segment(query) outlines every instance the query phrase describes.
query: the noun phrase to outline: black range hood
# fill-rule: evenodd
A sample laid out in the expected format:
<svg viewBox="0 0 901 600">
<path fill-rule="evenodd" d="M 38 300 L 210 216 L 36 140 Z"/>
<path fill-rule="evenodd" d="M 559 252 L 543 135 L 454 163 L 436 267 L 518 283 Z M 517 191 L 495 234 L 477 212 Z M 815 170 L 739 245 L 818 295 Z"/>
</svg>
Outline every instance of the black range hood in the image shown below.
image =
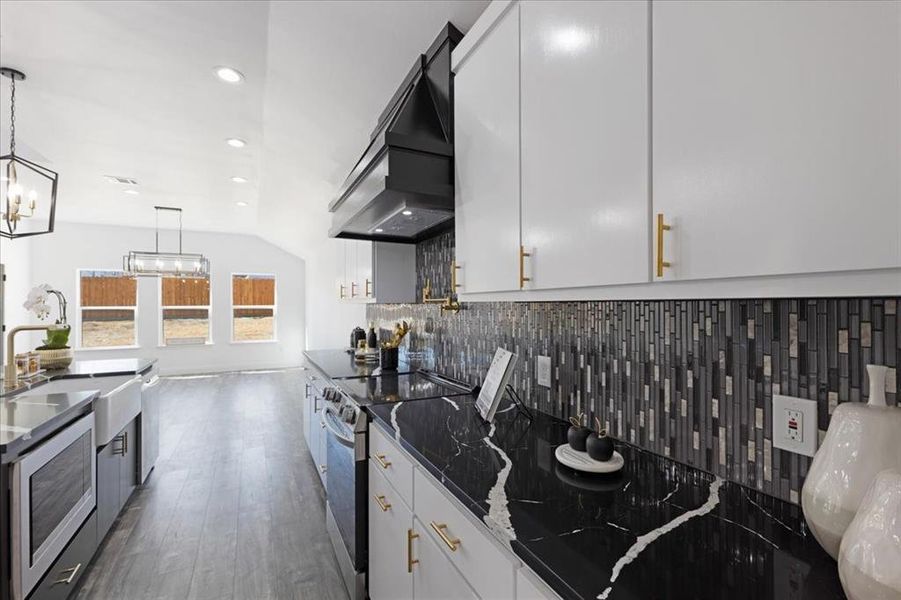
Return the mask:
<svg viewBox="0 0 901 600">
<path fill-rule="evenodd" d="M 346 179 L 336 198 L 328 207 L 333 216 L 329 237 L 412 243 L 434 236 L 453 224 L 454 197 L 453 132 L 453 102 L 451 64 L 451 52 L 463 35 L 452 23 L 447 24 L 425 54 L 420 55 L 381 115 L 366 150 Z"/>
</svg>

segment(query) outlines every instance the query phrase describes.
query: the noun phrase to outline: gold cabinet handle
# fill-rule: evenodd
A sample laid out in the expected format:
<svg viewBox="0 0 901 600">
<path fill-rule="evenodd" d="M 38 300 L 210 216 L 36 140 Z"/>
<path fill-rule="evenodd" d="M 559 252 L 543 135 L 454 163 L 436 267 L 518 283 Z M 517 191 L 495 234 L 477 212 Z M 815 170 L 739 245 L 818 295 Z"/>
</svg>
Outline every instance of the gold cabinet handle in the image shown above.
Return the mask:
<svg viewBox="0 0 901 600">
<path fill-rule="evenodd" d="M 390 461 L 386 461 L 385 459 L 385 455 L 383 454 L 378 454 L 375 458 L 383 469 L 387 469 L 392 463 Z"/>
<path fill-rule="evenodd" d="M 434 521 L 430 521 L 430 526 L 447 546 L 451 551 L 455 552 L 461 543 L 461 539 L 452 539 L 446 534 L 447 524 L 440 524 Z"/>
<path fill-rule="evenodd" d="M 366 280 L 365 278 L 365 297 L 371 297 L 371 281 L 368 277 Z"/>
<path fill-rule="evenodd" d="M 417 559 L 413 559 L 412 552 L 413 554 L 413 540 L 419 538 L 419 534 L 414 532 L 412 529 L 408 529 L 407 534 L 407 569 L 408 573 L 412 573 L 413 565 L 418 564 L 421 562 Z"/>
<path fill-rule="evenodd" d="M 374 499 L 384 513 L 387 511 L 393 506 L 389 503 L 385 502 L 385 495 L 374 495 Z"/>
<path fill-rule="evenodd" d="M 657 238 L 657 249 L 656 272 L 657 277 L 663 277 L 665 268 L 671 267 L 671 263 L 664 260 L 664 232 L 671 230 L 671 225 L 665 223 L 663 213 L 657 213 L 657 220 L 656 228 Z"/>
<path fill-rule="evenodd" d="M 128 433 L 127 431 L 122 435 L 124 435 L 123 442 L 123 456 L 127 454 L 128 452 Z"/>
<path fill-rule="evenodd" d="M 519 252 L 519 288 L 523 289 L 525 283 L 531 281 L 531 278 L 525 276 L 524 258 L 531 257 L 531 253 L 525 252 L 524 246 L 520 245 Z"/>
<path fill-rule="evenodd" d="M 356 290 L 357 286 L 356 282 L 351 282 L 351 298 L 357 297 L 356 296 Z"/>
<path fill-rule="evenodd" d="M 457 283 L 457 279 L 456 275 L 457 271 L 461 268 L 454 259 L 451 263 L 451 294 L 456 289 L 462 287 L 461 285 Z"/>
<path fill-rule="evenodd" d="M 319 465 L 319 469 L 322 474 L 323 472 L 323 474 L 327 472 L 327 466 L 325 465 Z"/>
<path fill-rule="evenodd" d="M 68 577 L 64 577 L 55 581 L 54 580 L 54 584 L 61 584 L 70 585 L 83 564 L 79 563 L 75 567 L 64 569 L 60 571 L 61 575 L 68 573 Z"/>
<path fill-rule="evenodd" d="M 340 284 L 339 287 L 339 298 L 343 300 L 346 296 L 346 292 L 345 294 L 346 287 L 344 284 Z"/>
</svg>

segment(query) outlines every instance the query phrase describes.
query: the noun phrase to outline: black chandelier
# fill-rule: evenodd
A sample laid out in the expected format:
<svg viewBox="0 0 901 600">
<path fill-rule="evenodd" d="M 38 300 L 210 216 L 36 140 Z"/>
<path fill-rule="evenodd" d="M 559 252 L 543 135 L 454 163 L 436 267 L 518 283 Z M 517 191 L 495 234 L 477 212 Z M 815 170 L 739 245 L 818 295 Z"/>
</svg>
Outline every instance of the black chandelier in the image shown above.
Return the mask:
<svg viewBox="0 0 901 600">
<path fill-rule="evenodd" d="M 54 228 L 58 176 L 56 172 L 16 155 L 15 128 L 16 121 L 15 106 L 16 81 L 25 80 L 25 74 L 15 69 L 7 67 L 0 67 L 0 75 L 10 78 L 10 113 L 9 154 L 0 156 L 0 182 L 3 195 L 0 199 L 0 236 L 10 239 L 51 233 Z"/>
</svg>

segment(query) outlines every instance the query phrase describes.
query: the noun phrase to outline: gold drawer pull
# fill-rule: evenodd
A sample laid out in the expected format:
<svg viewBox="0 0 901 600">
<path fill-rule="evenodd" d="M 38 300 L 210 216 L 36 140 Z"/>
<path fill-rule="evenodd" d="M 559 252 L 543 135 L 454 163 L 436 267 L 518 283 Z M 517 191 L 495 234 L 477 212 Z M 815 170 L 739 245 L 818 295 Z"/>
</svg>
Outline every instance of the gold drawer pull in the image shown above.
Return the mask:
<svg viewBox="0 0 901 600">
<path fill-rule="evenodd" d="M 378 454 L 375 458 L 383 469 L 387 469 L 392 463 L 390 461 L 386 461 L 385 459 L 385 455 L 383 454 Z"/>
<path fill-rule="evenodd" d="M 345 289 L 346 291 L 346 286 L 340 283 L 339 288 L 339 298 L 342 299 L 346 298 L 346 294 Z"/>
<path fill-rule="evenodd" d="M 371 292 L 371 280 L 367 278 L 366 280 L 365 278 L 365 294 L 364 292 L 365 297 L 371 297 L 372 293 Z"/>
<path fill-rule="evenodd" d="M 374 498 L 381 509 L 384 512 L 388 511 L 392 506 L 390 503 L 386 503 L 385 500 L 386 497 L 383 495 L 374 495 Z"/>
<path fill-rule="evenodd" d="M 357 283 L 355 282 L 351 282 L 351 298 L 355 298 L 357 295 L 356 289 L 357 287 Z"/>
<path fill-rule="evenodd" d="M 671 225 L 665 223 L 663 213 L 657 213 L 657 249 L 656 272 L 657 277 L 663 277 L 664 269 L 671 267 L 671 263 L 664 260 L 664 232 L 671 230 Z"/>
<path fill-rule="evenodd" d="M 59 573 L 62 575 L 69 573 L 68 577 L 63 578 L 55 581 L 54 584 L 61 584 L 70 585 L 74 579 L 81 567 L 81 563 L 78 563 L 75 567 L 64 569 Z"/>
<path fill-rule="evenodd" d="M 431 521 L 430 526 L 447 546 L 450 550 L 455 552 L 461 543 L 461 539 L 450 539 L 446 532 L 447 528 L 447 524 L 441 524 Z"/>
<path fill-rule="evenodd" d="M 413 540 L 419 538 L 419 534 L 414 532 L 412 529 L 408 529 L 407 534 L 407 569 L 408 573 L 412 573 L 413 565 L 418 564 L 421 562 L 417 559 L 413 559 L 412 555 L 413 549 Z"/>
<path fill-rule="evenodd" d="M 327 466 L 325 465 L 319 465 L 319 468 L 320 472 L 324 474 L 327 470 Z"/>
<path fill-rule="evenodd" d="M 525 257 L 531 257 L 531 253 L 525 252 L 525 248 L 521 244 L 519 251 L 519 285 L 520 289 L 523 289 L 525 283 L 531 281 L 531 278 L 525 276 L 525 270 L 524 261 Z"/>
</svg>

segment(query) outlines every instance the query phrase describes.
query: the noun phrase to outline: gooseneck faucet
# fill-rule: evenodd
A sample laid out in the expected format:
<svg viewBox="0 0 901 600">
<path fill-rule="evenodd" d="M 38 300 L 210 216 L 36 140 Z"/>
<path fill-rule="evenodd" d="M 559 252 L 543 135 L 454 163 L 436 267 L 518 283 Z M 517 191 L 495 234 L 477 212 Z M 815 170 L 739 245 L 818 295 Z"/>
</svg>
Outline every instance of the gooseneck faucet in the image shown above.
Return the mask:
<svg viewBox="0 0 901 600">
<path fill-rule="evenodd" d="M 7 363 L 5 367 L 5 387 L 9 389 L 14 388 L 18 386 L 18 374 L 15 359 L 14 342 L 16 334 L 23 331 L 49 331 L 50 325 L 26 325 L 13 328 L 7 335 Z"/>
</svg>

